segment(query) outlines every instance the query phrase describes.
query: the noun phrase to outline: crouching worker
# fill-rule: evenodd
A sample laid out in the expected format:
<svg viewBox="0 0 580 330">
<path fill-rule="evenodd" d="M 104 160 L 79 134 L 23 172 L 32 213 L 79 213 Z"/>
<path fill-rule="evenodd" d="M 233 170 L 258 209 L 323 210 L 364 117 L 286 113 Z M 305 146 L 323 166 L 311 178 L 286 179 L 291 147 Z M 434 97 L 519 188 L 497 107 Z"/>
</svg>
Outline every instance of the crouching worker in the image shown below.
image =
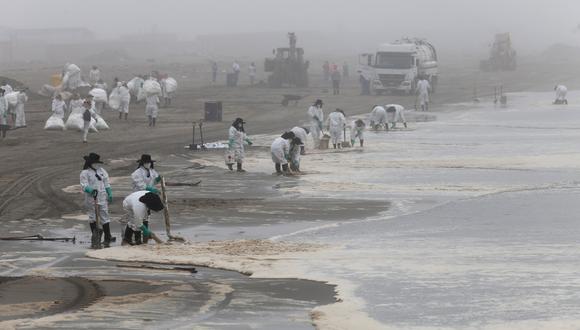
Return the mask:
<svg viewBox="0 0 580 330">
<path fill-rule="evenodd" d="M 388 121 L 387 126 L 390 122 L 391 126 L 392 124 L 391 129 L 397 128 L 396 127 L 396 123 L 398 122 L 402 122 L 405 128 L 407 128 L 407 123 L 404 114 L 404 107 L 400 105 L 396 104 L 389 104 L 385 106 L 388 117 Z"/>
<path fill-rule="evenodd" d="M 108 209 L 108 205 L 113 199 L 108 173 L 101 166 L 100 155 L 91 152 L 88 156 L 84 156 L 85 163 L 80 175 L 80 184 L 84 193 L 85 200 L 85 204 L 88 214 L 90 227 L 93 237 L 91 244 L 91 248 L 98 248 L 100 245 L 100 228 L 97 228 L 97 212 L 104 234 L 104 247 L 109 247 L 111 242 L 110 219 Z"/>
<path fill-rule="evenodd" d="M 363 147 L 364 143 L 364 130 L 366 125 L 365 124 L 363 120 L 359 119 L 355 121 L 354 121 L 352 125 L 351 132 L 351 145 L 354 147 L 357 138 L 359 139 L 360 143 L 360 147 Z"/>
<path fill-rule="evenodd" d="M 122 245 L 140 245 L 144 242 L 146 243 L 150 237 L 158 243 L 163 242 L 148 228 L 150 227 L 143 222 L 148 220 L 151 211 L 158 212 L 164 209 L 164 206 L 158 194 L 147 191 L 137 191 L 126 197 L 123 202 L 123 208 L 127 214 L 125 216 L 128 221 L 125 231 Z"/>
<path fill-rule="evenodd" d="M 303 145 L 302 141 L 299 137 L 295 137 L 291 142 L 289 154 L 290 154 L 290 160 L 289 162 L 290 166 L 290 170 L 294 173 L 300 173 L 300 163 L 301 149 Z"/>
<path fill-rule="evenodd" d="M 285 174 L 289 174 L 288 159 L 290 159 L 289 155 L 290 151 L 290 141 L 295 138 L 294 132 L 286 132 L 274 140 L 271 146 L 271 151 L 272 161 L 274 162 L 275 166 L 276 173 L 279 175 Z"/>
</svg>

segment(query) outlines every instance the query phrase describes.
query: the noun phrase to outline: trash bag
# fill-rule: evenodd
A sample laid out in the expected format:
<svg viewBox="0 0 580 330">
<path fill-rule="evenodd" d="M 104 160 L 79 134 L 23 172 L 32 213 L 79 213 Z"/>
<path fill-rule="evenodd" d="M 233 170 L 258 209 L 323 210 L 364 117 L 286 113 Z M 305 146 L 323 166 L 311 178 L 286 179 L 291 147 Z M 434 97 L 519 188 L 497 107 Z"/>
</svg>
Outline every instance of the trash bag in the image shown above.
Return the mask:
<svg viewBox="0 0 580 330">
<path fill-rule="evenodd" d="M 113 89 L 109 96 L 109 100 L 108 104 L 111 109 L 117 111 L 119 110 L 121 101 L 121 96 L 119 92 L 119 88 L 118 87 Z"/>
<path fill-rule="evenodd" d="M 135 97 L 137 97 L 140 90 L 141 89 L 144 82 L 144 80 L 143 79 L 139 77 L 135 77 L 127 83 L 127 86 L 130 92 L 130 94 L 134 96 Z"/>
<path fill-rule="evenodd" d="M 6 94 L 5 97 L 6 100 L 10 106 L 16 106 L 16 105 L 18 102 L 18 98 L 19 92 L 12 92 Z"/>
<path fill-rule="evenodd" d="M 108 101 L 107 92 L 104 90 L 100 88 L 94 88 L 88 93 L 93 96 L 93 100 L 97 102 L 102 102 L 107 103 Z"/>
<path fill-rule="evenodd" d="M 69 115 L 65 125 L 66 129 L 79 131 L 79 132 L 83 130 L 84 124 L 83 116 L 83 112 L 74 112 Z M 91 132 L 98 132 L 97 128 L 96 127 L 97 121 L 93 118 L 91 118 L 91 124 L 89 130 Z"/>
<path fill-rule="evenodd" d="M 53 115 L 48 118 L 44 127 L 45 130 L 59 130 L 61 131 L 65 129 L 65 126 L 63 120 L 59 117 L 55 115 Z"/>
<path fill-rule="evenodd" d="M 137 95 L 136 96 L 138 102 L 140 102 L 144 100 L 145 100 L 146 96 L 147 96 L 146 93 L 143 88 L 140 88 Z"/>
<path fill-rule="evenodd" d="M 165 80 L 165 88 L 168 94 L 169 93 L 174 93 L 177 89 L 178 86 L 177 82 L 174 78 L 170 77 L 166 79 Z"/>
<path fill-rule="evenodd" d="M 160 95 L 161 93 L 161 88 L 160 84 L 156 81 L 151 79 L 146 81 L 143 84 L 143 89 L 147 95 L 147 96 Z"/>
<path fill-rule="evenodd" d="M 97 115 L 97 118 L 95 126 L 97 130 L 108 130 L 110 129 L 108 125 L 104 119 L 101 116 Z"/>
</svg>

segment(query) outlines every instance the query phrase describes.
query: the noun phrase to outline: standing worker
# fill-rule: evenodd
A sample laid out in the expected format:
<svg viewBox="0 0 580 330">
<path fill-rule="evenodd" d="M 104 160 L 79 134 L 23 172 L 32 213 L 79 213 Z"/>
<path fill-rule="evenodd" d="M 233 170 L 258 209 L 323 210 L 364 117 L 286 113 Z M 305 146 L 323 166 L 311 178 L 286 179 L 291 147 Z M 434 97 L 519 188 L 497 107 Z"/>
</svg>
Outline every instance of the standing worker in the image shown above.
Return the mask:
<svg viewBox="0 0 580 330">
<path fill-rule="evenodd" d="M 252 87 L 254 85 L 257 72 L 257 70 L 256 66 L 254 62 L 252 62 L 249 67 L 249 73 L 250 83 Z"/>
<path fill-rule="evenodd" d="M 52 110 L 53 114 L 61 119 L 64 119 L 65 115 L 65 111 L 66 105 L 62 98 L 61 94 L 57 94 L 53 100 L 52 103 Z"/>
<path fill-rule="evenodd" d="M 362 71 L 359 71 L 359 81 L 361 88 L 361 94 L 359 95 L 371 95 L 370 80 Z"/>
<path fill-rule="evenodd" d="M 349 77 L 350 73 L 349 66 L 347 62 L 344 62 L 342 68 L 343 73 L 342 74 L 344 79 L 350 78 Z"/>
<path fill-rule="evenodd" d="M 567 94 L 567 87 L 563 85 L 556 85 L 554 89 L 556 93 L 556 98 L 554 102 L 554 104 L 568 104 L 568 102 L 566 98 Z"/>
<path fill-rule="evenodd" d="M 26 123 L 24 104 L 28 101 L 28 97 L 26 93 L 27 89 L 24 90 L 19 92 L 17 98 L 17 103 L 15 109 L 15 124 L 14 128 L 23 128 L 27 126 Z"/>
<path fill-rule="evenodd" d="M 310 121 L 310 130 L 314 143 L 314 148 L 319 148 L 320 144 L 320 137 L 322 133 L 323 124 L 324 120 L 324 114 L 322 109 L 323 107 L 323 100 L 317 99 L 313 105 L 308 109 L 308 113 Z"/>
<path fill-rule="evenodd" d="M 108 174 L 101 166 L 100 156 L 94 152 L 88 155 L 83 157 L 85 161 L 83 168 L 80 174 L 80 183 L 85 199 L 85 204 L 88 214 L 90 227 L 93 235 L 101 229 L 97 228 L 96 215 L 97 211 L 103 228 L 104 236 L 104 246 L 109 247 L 111 242 L 110 221 L 108 209 L 108 204 L 112 202 L 113 197 Z M 94 248 L 97 242 L 92 242 Z"/>
<path fill-rule="evenodd" d="M 337 67 L 336 69 L 332 71 L 331 77 L 333 89 L 333 95 L 338 95 L 340 94 L 340 90 L 341 74 Z"/>
<path fill-rule="evenodd" d="M 290 141 L 295 138 L 294 133 L 290 132 L 286 132 L 279 137 L 274 140 L 271 146 L 271 151 L 272 161 L 274 162 L 275 166 L 276 173 L 279 175 L 284 174 L 289 174 L 288 160 L 290 159 Z"/>
<path fill-rule="evenodd" d="M 144 191 L 144 190 L 158 194 L 161 192 L 154 186 L 161 181 L 161 177 L 158 173 L 154 168 L 154 161 L 149 154 L 143 154 L 137 162 L 139 167 L 133 172 L 131 176 L 132 180 L 132 187 L 134 192 L 139 191 Z"/>
<path fill-rule="evenodd" d="M 245 123 L 242 118 L 236 118 L 229 129 L 228 136 L 228 154 L 227 165 L 231 172 L 233 169 L 233 162 L 237 163 L 237 172 L 245 172 L 242 167 L 245 154 L 244 143 L 246 143 L 251 146 L 252 142 L 247 137 L 244 127 Z"/>
<path fill-rule="evenodd" d="M 429 107 L 429 94 L 431 90 L 431 87 L 429 81 L 424 77 L 426 76 L 422 76 L 420 80 L 418 81 L 417 85 L 416 90 L 421 107 L 422 111 L 428 111 Z"/>
<path fill-rule="evenodd" d="M 126 82 L 119 82 L 118 85 L 119 85 L 118 90 L 120 100 L 119 107 L 119 119 L 122 119 L 123 115 L 126 121 L 128 118 L 129 107 L 131 98 L 130 92 Z"/>
<path fill-rule="evenodd" d="M 164 209 L 164 206 L 158 194 L 147 191 L 138 191 L 132 193 L 123 200 L 123 208 L 126 212 L 125 217 L 127 223 L 124 234 L 122 245 L 140 245 L 143 243 L 142 238 L 155 237 L 154 235 L 144 223 L 148 221 L 151 211 L 158 212 Z M 133 241 L 133 236 L 135 240 Z"/>
<path fill-rule="evenodd" d="M 11 85 L 10 85 L 5 81 L 3 81 L 2 84 L 1 88 L 4 90 L 4 95 L 8 94 L 13 92 L 13 89 Z"/>
<path fill-rule="evenodd" d="M 297 137 L 302 141 L 302 144 L 300 148 L 300 153 L 301 155 L 305 155 L 305 145 L 307 137 L 309 133 L 309 129 L 304 127 L 299 127 L 297 126 L 291 129 L 291 130 L 295 135 Z"/>
<path fill-rule="evenodd" d="M 156 120 L 158 116 L 159 108 L 159 98 L 157 95 L 153 94 L 154 95 L 148 95 L 146 98 L 146 113 L 148 117 L 149 123 L 149 127 L 155 127 L 156 123 Z"/>
<path fill-rule="evenodd" d="M 97 66 L 92 66 L 92 68 L 89 72 L 89 83 L 91 86 L 95 86 L 99 81 L 101 79 L 100 72 Z"/>
<path fill-rule="evenodd" d="M 323 77 L 324 81 L 329 81 L 330 79 L 330 65 L 328 61 L 325 61 L 322 67 L 323 71 Z"/>
<path fill-rule="evenodd" d="M 4 89 L 0 88 L 0 134 L 3 139 L 6 138 L 6 134 L 10 127 L 8 124 L 8 103 L 6 99 L 4 97 Z"/>
<path fill-rule="evenodd" d="M 343 137 L 343 131 L 345 127 L 346 123 L 346 119 L 345 118 L 344 113 L 341 109 L 337 109 L 328 115 L 328 129 L 330 133 L 332 145 L 333 144 L 333 149 L 342 148 L 341 144 Z"/>
<path fill-rule="evenodd" d="M 376 105 L 373 108 L 372 112 L 370 114 L 370 127 L 371 127 L 376 130 L 380 129 L 381 125 L 385 125 L 385 130 L 389 131 L 388 130 L 387 115 L 386 109 L 382 106 Z"/>
<path fill-rule="evenodd" d="M 395 129 L 397 121 L 398 122 L 402 122 L 405 128 L 407 128 L 407 123 L 404 114 L 404 108 L 402 105 L 396 104 L 387 104 L 389 105 L 385 105 L 388 120 L 387 125 L 390 123 L 392 125 L 390 129 Z"/>
<path fill-rule="evenodd" d="M 97 115 L 94 109 L 93 105 L 91 101 L 87 99 L 83 103 L 84 110 L 82 115 L 83 119 L 83 128 L 82 133 L 83 143 L 87 143 L 87 139 L 89 130 L 91 125 L 91 120 L 93 119 L 97 120 Z"/>
<path fill-rule="evenodd" d="M 353 122 L 350 135 L 351 137 L 351 145 L 354 147 L 356 140 L 356 138 L 358 138 L 360 143 L 360 147 L 363 147 L 364 143 L 364 134 L 365 124 L 363 120 L 359 119 L 357 119 L 357 120 Z"/>
<path fill-rule="evenodd" d="M 238 61 L 234 61 L 232 65 L 232 69 L 234 74 L 234 86 L 237 86 L 239 80 L 239 76 L 241 69 L 240 65 L 236 62 Z"/>
</svg>

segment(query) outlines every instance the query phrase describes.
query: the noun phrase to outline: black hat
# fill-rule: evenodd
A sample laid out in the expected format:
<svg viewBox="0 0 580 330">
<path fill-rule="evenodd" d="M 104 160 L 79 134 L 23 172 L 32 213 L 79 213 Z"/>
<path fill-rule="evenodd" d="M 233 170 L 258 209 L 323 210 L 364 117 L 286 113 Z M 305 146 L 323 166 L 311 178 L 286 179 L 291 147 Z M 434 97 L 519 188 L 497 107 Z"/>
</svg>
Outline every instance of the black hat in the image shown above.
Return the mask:
<svg viewBox="0 0 580 330">
<path fill-rule="evenodd" d="M 321 99 L 317 99 L 314 104 L 317 105 L 323 105 L 323 101 Z"/>
<path fill-rule="evenodd" d="M 246 122 L 241 118 L 239 117 L 235 119 L 232 125 L 233 126 L 235 126 L 237 124 L 246 124 Z"/>
<path fill-rule="evenodd" d="M 301 139 L 297 137 L 295 137 L 294 139 L 293 137 L 292 144 L 297 145 L 303 145 L 303 143 Z"/>
<path fill-rule="evenodd" d="M 99 155 L 95 153 L 91 153 L 87 156 L 83 156 L 84 159 L 86 164 L 92 165 L 93 164 L 98 163 L 102 164 L 103 162 L 100 161 L 100 155 Z"/>
<path fill-rule="evenodd" d="M 153 160 L 152 161 L 151 155 L 147 154 L 142 154 L 140 159 L 136 161 L 141 165 L 147 163 L 153 163 L 157 161 Z"/>
<path fill-rule="evenodd" d="M 158 212 L 164 209 L 164 207 L 163 203 L 160 198 L 157 194 L 151 192 L 147 192 L 146 194 L 139 198 L 139 201 L 143 203 L 147 206 L 147 208 L 156 212 Z"/>
</svg>

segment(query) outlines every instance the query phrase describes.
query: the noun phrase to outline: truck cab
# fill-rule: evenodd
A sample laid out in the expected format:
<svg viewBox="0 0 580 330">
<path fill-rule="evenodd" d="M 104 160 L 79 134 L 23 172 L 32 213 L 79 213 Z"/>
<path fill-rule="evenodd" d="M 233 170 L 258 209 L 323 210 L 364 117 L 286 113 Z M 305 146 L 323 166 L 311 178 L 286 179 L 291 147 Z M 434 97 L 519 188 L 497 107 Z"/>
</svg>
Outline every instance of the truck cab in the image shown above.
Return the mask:
<svg viewBox="0 0 580 330">
<path fill-rule="evenodd" d="M 361 54 L 359 58 L 360 71 L 365 77 L 371 81 L 371 88 L 378 96 L 384 92 L 402 92 L 410 94 L 414 92 L 418 79 L 421 75 L 425 75 L 431 83 L 433 90 L 437 82 L 437 60 L 434 47 L 424 41 L 418 40 L 410 40 L 406 39 L 392 43 L 379 45 L 376 52 L 372 54 Z"/>
</svg>

